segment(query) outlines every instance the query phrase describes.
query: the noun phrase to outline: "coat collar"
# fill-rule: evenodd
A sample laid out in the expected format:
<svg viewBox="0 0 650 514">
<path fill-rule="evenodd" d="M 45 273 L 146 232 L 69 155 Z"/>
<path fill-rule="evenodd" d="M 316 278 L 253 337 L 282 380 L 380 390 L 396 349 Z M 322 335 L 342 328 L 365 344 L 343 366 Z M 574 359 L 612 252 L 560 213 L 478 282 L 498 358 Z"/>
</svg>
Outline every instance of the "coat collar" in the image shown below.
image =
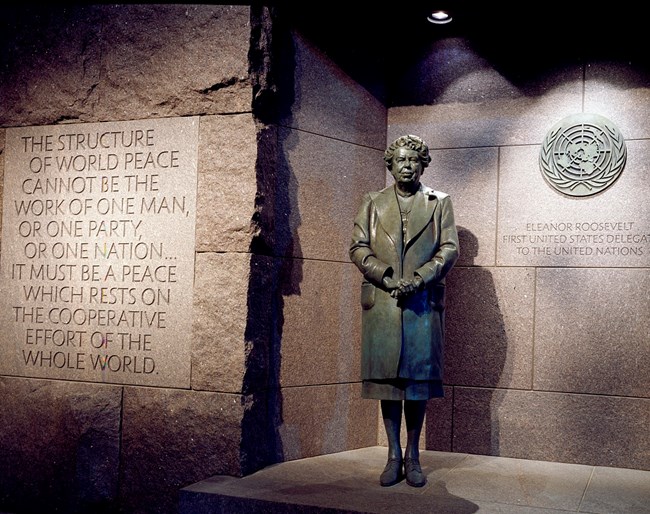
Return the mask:
<svg viewBox="0 0 650 514">
<path fill-rule="evenodd" d="M 377 193 L 374 199 L 377 210 L 378 218 L 382 226 L 393 242 L 401 254 L 402 242 L 402 226 L 398 202 L 396 195 L 395 184 Z M 421 184 L 415 195 L 414 202 L 407 227 L 406 242 L 407 246 L 410 241 L 420 233 L 429 222 L 438 203 L 437 192 L 430 188 Z"/>
</svg>

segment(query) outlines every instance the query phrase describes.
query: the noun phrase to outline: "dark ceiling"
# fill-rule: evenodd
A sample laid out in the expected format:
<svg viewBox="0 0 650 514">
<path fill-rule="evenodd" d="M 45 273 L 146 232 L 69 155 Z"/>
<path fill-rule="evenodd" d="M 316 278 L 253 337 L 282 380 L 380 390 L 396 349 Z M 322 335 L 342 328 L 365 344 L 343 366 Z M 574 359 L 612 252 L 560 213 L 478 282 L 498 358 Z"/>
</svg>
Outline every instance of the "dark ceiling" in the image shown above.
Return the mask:
<svg viewBox="0 0 650 514">
<path fill-rule="evenodd" d="M 390 97 L 390 79 L 386 80 L 386 72 L 405 63 L 412 64 L 437 41 L 448 38 L 462 38 L 482 57 L 506 74 L 525 76 L 540 75 L 552 67 L 604 59 L 636 64 L 647 69 L 650 62 L 650 44 L 648 40 L 648 18 L 642 2 L 619 1 L 607 4 L 591 0 L 550 2 L 545 3 L 451 0 L 430 2 L 349 2 L 342 4 L 327 2 L 319 4 L 278 2 L 274 4 L 277 13 L 308 37 L 348 73 L 378 96 Z M 433 25 L 425 19 L 434 5 L 448 8 L 454 15 L 454 21 L 446 25 Z"/>
<path fill-rule="evenodd" d="M 372 41 L 372 45 L 378 48 L 415 43 L 445 37 L 462 35 L 482 44 L 505 45 L 501 48 L 517 55 L 532 47 L 541 48 L 548 46 L 572 50 L 579 47 L 585 50 L 627 46 L 642 43 L 644 52 L 649 51 L 647 28 L 650 18 L 642 2 L 626 0 L 608 3 L 585 0 L 568 0 L 552 2 L 515 2 L 452 0 L 431 0 L 426 2 L 354 2 L 341 3 L 325 2 L 318 4 L 310 2 L 298 3 L 280 2 L 276 4 L 279 10 L 304 29 L 331 45 L 367 44 Z M 446 25 L 433 25 L 425 20 L 434 6 L 444 6 L 454 14 L 454 21 Z"/>
</svg>

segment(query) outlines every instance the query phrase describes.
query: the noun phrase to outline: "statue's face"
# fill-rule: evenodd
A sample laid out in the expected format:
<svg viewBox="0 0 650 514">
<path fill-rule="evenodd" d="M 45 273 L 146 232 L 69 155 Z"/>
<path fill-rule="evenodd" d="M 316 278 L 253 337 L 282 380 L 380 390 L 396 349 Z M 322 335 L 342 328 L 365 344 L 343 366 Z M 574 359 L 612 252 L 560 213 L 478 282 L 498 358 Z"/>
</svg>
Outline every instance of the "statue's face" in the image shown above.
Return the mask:
<svg viewBox="0 0 650 514">
<path fill-rule="evenodd" d="M 424 169 L 421 162 L 417 151 L 404 147 L 399 147 L 395 152 L 392 161 L 390 171 L 396 182 L 406 186 L 411 186 L 419 184 L 420 178 Z"/>
</svg>

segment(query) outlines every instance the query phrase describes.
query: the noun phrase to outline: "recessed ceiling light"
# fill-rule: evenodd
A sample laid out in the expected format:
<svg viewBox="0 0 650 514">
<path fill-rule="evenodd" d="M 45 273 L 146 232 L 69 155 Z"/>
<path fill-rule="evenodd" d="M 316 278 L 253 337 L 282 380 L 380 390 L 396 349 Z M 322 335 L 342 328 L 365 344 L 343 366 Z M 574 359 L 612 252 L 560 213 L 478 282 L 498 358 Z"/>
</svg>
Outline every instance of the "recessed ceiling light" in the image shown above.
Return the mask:
<svg viewBox="0 0 650 514">
<path fill-rule="evenodd" d="M 448 23 L 453 19 L 448 11 L 438 10 L 440 11 L 435 11 L 431 12 L 427 18 L 427 21 L 434 24 L 444 24 Z"/>
</svg>

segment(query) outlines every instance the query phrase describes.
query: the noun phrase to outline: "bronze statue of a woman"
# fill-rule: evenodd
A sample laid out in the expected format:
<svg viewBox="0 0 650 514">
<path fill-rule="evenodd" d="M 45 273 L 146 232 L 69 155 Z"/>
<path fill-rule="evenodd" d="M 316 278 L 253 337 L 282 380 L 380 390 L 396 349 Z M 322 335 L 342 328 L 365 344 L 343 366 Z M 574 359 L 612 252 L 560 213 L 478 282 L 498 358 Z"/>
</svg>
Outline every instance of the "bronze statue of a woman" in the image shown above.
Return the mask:
<svg viewBox="0 0 650 514">
<path fill-rule="evenodd" d="M 380 479 L 381 486 L 391 486 L 406 477 L 407 484 L 419 488 L 427 483 L 419 462 L 419 440 L 424 420 L 427 399 L 442 396 L 445 277 L 459 257 L 459 246 L 451 199 L 447 194 L 428 188 L 420 183 L 420 177 L 431 161 L 428 145 L 415 135 L 404 135 L 390 144 L 384 154 L 385 163 L 395 180 L 394 186 L 365 194 L 355 220 L 349 255 L 351 260 L 363 274 L 361 297 L 362 311 L 362 345 L 361 358 L 362 398 L 379 399 L 388 442 L 388 461 Z M 403 456 L 400 440 L 402 408 L 407 430 L 407 443 Z"/>
</svg>

